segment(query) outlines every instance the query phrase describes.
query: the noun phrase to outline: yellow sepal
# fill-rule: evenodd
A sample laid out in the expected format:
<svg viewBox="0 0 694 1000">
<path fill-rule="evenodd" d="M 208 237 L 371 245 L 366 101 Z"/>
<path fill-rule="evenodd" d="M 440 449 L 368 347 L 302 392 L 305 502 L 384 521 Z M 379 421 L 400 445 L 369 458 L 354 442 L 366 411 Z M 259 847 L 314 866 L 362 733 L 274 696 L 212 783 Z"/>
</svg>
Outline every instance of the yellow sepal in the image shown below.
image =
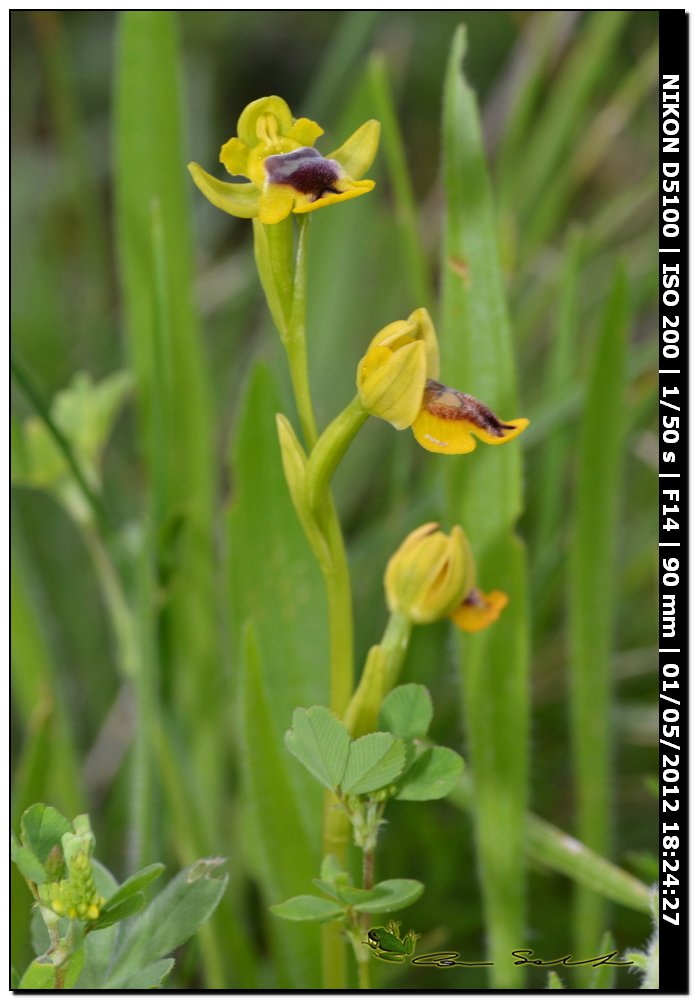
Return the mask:
<svg viewBox="0 0 694 1000">
<path fill-rule="evenodd" d="M 348 176 L 356 180 L 362 178 L 372 164 L 377 153 L 380 139 L 381 125 L 377 120 L 369 120 L 359 128 L 336 150 L 327 157 L 336 160 Z"/>
<path fill-rule="evenodd" d="M 358 365 L 357 387 L 362 405 L 370 413 L 392 424 L 396 429 L 401 430 L 411 426 L 419 411 L 426 380 L 426 351 L 423 342 L 413 340 L 394 351 L 385 346 L 376 346 L 370 349 Z"/>
<path fill-rule="evenodd" d="M 265 141 L 264 137 L 268 126 L 272 129 L 272 125 L 266 120 L 271 118 L 275 119 L 274 127 L 280 136 L 286 136 L 292 127 L 293 119 L 291 111 L 287 103 L 282 98 L 273 95 L 255 100 L 245 107 L 238 120 L 237 131 L 239 139 L 250 149 L 257 145 L 259 141 Z M 266 121 L 260 122 L 260 131 L 258 125 L 261 118 Z"/>
<path fill-rule="evenodd" d="M 259 193 L 256 187 L 250 183 L 221 182 L 208 173 L 196 163 L 189 163 L 188 169 L 196 185 L 206 198 L 216 207 L 229 214 L 241 218 L 252 218 L 258 216 L 259 204 Z"/>
</svg>

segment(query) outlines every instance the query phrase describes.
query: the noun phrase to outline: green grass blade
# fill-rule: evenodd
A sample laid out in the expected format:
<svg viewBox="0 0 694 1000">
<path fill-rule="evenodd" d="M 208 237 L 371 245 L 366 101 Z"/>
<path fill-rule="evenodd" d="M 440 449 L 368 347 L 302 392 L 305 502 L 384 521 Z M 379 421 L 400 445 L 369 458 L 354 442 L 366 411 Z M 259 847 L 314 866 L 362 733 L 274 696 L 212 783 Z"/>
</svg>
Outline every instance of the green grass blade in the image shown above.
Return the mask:
<svg viewBox="0 0 694 1000">
<path fill-rule="evenodd" d="M 212 720 L 220 717 L 220 657 L 214 596 L 214 563 L 212 543 L 212 451 L 209 392 L 192 297 L 190 243 L 177 43 L 174 16 L 163 12 L 128 12 L 122 16 L 119 41 L 116 113 L 117 220 L 128 346 L 137 380 L 144 454 L 156 494 L 155 531 L 159 583 L 169 600 L 161 621 L 162 652 L 181 720 L 189 730 L 191 746 L 210 805 L 217 801 L 221 782 L 220 754 Z"/>
<path fill-rule="evenodd" d="M 276 696 L 275 682 L 269 680 L 264 667 L 257 629 L 249 624 L 243 638 L 240 728 L 246 807 L 248 811 L 249 834 L 252 838 L 266 906 L 279 903 L 308 889 L 319 868 L 319 857 L 308 837 L 289 774 L 290 756 L 278 740 L 272 709 Z M 277 989 L 317 989 L 320 985 L 320 950 L 318 929 L 313 926 L 290 923 L 267 915 L 276 963 Z M 319 826 L 319 812 L 315 821 Z"/>
<path fill-rule="evenodd" d="M 410 287 L 418 306 L 424 306 L 432 310 L 431 278 L 419 228 L 415 197 L 408 166 L 404 141 L 399 125 L 386 60 L 381 56 L 373 56 L 369 64 L 369 77 L 374 109 L 373 114 L 382 124 L 382 149 L 393 190 L 395 206 L 395 219 L 398 232 L 397 239 L 402 242 L 406 271 L 402 278 Z"/>
<path fill-rule="evenodd" d="M 18 543 L 14 542 L 11 566 L 11 577 L 12 689 L 13 701 L 27 736 L 36 728 L 48 727 L 51 733 L 51 753 L 43 760 L 43 784 L 38 799 L 30 799 L 17 789 L 13 823 L 21 811 L 39 799 L 48 797 L 55 806 L 68 815 L 77 815 L 85 806 L 85 797 L 81 784 L 79 764 L 68 714 L 39 612 L 33 602 L 22 555 L 17 551 Z"/>
<path fill-rule="evenodd" d="M 570 711 L 577 802 L 577 837 L 600 854 L 609 854 L 611 825 L 610 802 L 612 789 L 611 738 L 612 703 L 611 656 L 613 647 L 612 621 L 616 589 L 614 565 L 618 494 L 621 480 L 624 433 L 624 389 L 626 376 L 628 313 L 628 287 L 623 267 L 616 269 L 611 294 L 606 306 L 588 382 L 578 450 L 578 477 L 569 572 Z M 604 905 L 594 894 L 582 891 L 577 896 L 576 923 L 576 949 L 597 948 L 603 928 Z"/>
<path fill-rule="evenodd" d="M 565 60 L 559 77 L 552 86 L 551 94 L 544 109 L 537 117 L 535 127 L 526 135 L 524 147 L 525 155 L 509 166 L 512 183 L 505 186 L 508 201 L 521 206 L 523 217 L 529 219 L 538 200 L 542 198 L 546 186 L 558 170 L 567 169 L 568 160 L 563 158 L 586 116 L 588 104 L 596 87 L 610 63 L 611 54 L 619 41 L 620 33 L 630 13 L 625 10 L 591 12 L 586 17 L 578 40 Z"/>
<path fill-rule="evenodd" d="M 648 886 L 633 875 L 594 852 L 561 829 L 532 813 L 527 815 L 527 835 L 525 849 L 529 859 L 567 877 L 582 886 L 630 909 L 646 914 L 651 914 L 651 892 Z M 474 805 L 472 775 L 468 770 L 449 794 L 448 800 L 459 809 L 470 811 Z"/>
<path fill-rule="evenodd" d="M 311 85 L 302 108 L 302 113 L 326 126 L 324 116 L 334 113 L 343 93 L 353 85 L 354 69 L 360 62 L 378 21 L 382 15 L 381 11 L 358 10 L 345 11 Z"/>
<path fill-rule="evenodd" d="M 527 789 L 529 703 L 527 685 L 528 637 L 524 551 L 512 532 L 521 507 L 521 451 L 512 446 L 483 449 L 461 459 L 441 458 L 446 476 L 449 518 L 462 524 L 470 538 L 482 587 L 502 587 L 511 599 L 500 621 L 486 632 L 461 640 L 465 714 L 471 760 L 475 775 L 475 822 L 490 958 L 495 962 L 491 982 L 498 988 L 518 988 L 523 974 L 506 959 L 524 932 L 525 876 L 523 862 Z M 515 366 L 497 247 L 495 219 L 475 98 L 460 70 L 466 44 L 463 28 L 454 37 L 445 84 L 443 132 L 446 221 L 443 264 L 442 369 L 446 382 L 481 399 L 505 419 L 516 417 Z"/>
<path fill-rule="evenodd" d="M 284 478 L 274 415 L 282 408 L 272 377 L 267 369 L 258 365 L 251 374 L 242 403 L 231 464 L 235 493 L 229 519 L 230 612 L 235 651 L 242 648 L 243 630 L 250 619 L 254 624 L 271 698 L 270 707 L 275 742 L 284 755 L 284 734 L 291 726 L 294 708 L 328 703 L 328 667 L 325 598 L 322 579 L 293 507 Z M 306 828 L 310 830 L 316 852 L 320 841 L 321 789 L 298 763 L 288 769 Z"/>
<path fill-rule="evenodd" d="M 570 435 L 567 427 L 555 427 L 544 442 L 540 464 L 533 478 L 533 488 L 537 513 L 533 534 L 534 561 L 533 578 L 534 605 L 547 597 L 546 584 L 549 572 L 555 568 L 562 555 L 561 526 L 569 458 L 572 453 L 569 447 Z M 556 332 L 547 347 L 547 375 L 542 395 L 545 405 L 558 406 L 567 399 L 573 384 L 577 363 L 578 301 L 578 280 L 582 247 L 581 237 L 573 232 L 568 242 L 560 288 Z"/>
<path fill-rule="evenodd" d="M 503 82 L 510 92 L 505 112 L 497 157 L 498 166 L 496 171 L 500 181 L 500 202 L 504 196 L 503 183 L 511 183 L 516 170 L 519 156 L 525 155 L 524 141 L 542 92 L 545 76 L 553 60 L 557 58 L 566 44 L 566 34 L 576 14 L 569 11 L 538 12 L 527 22 L 514 52 L 513 78 L 509 80 L 507 74 Z"/>
<path fill-rule="evenodd" d="M 641 109 L 648 93 L 657 87 L 658 73 L 658 46 L 657 41 L 637 63 L 608 103 L 602 109 L 572 150 L 569 161 L 564 169 L 558 171 L 546 186 L 524 233 L 525 252 L 542 244 L 551 233 L 555 224 L 566 218 L 567 207 L 577 188 L 589 180 L 603 158 L 614 149 L 615 140 L 628 123 L 630 118 Z"/>
</svg>

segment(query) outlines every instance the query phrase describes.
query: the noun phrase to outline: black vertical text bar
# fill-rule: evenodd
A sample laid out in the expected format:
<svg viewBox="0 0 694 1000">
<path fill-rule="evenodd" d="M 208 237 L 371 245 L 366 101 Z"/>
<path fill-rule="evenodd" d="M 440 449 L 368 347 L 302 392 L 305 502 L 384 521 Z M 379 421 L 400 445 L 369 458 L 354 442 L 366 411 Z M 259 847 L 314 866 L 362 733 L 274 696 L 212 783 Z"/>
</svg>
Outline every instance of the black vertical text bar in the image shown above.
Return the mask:
<svg viewBox="0 0 694 1000">
<path fill-rule="evenodd" d="M 660 272 L 659 437 L 659 558 L 660 604 L 659 630 L 660 858 L 659 915 L 660 937 L 660 991 L 668 993 L 688 993 L 688 845 L 689 823 L 688 786 L 688 511 L 689 499 L 688 468 L 688 245 L 688 14 L 674 10 L 660 12 L 659 110 L 660 114 L 659 267 Z"/>
</svg>

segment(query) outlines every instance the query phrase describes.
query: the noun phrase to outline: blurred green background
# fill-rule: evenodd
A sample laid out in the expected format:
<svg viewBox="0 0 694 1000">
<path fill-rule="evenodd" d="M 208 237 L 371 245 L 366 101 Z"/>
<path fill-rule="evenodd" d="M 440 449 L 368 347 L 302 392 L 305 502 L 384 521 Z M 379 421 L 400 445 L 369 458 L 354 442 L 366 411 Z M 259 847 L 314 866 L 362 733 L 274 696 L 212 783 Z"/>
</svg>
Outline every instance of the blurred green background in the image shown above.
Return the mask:
<svg viewBox="0 0 694 1000">
<path fill-rule="evenodd" d="M 352 397 L 355 363 L 378 328 L 425 303 L 437 313 L 442 232 L 441 97 L 448 47 L 461 16 L 468 28 L 466 73 L 479 98 L 498 218 L 498 235 L 518 368 L 519 412 L 533 423 L 519 442 L 525 459 L 525 511 L 518 531 L 527 544 L 531 602 L 531 803 L 533 811 L 571 833 L 577 829 L 569 725 L 569 641 L 576 537 L 591 529 L 575 515 L 582 489 L 600 507 L 601 476 L 581 485 L 581 444 L 586 388 L 618 260 L 626 271 L 630 315 L 619 462 L 609 460 L 607 493 L 616 492 L 615 565 L 602 582 L 615 617 L 609 657 L 612 773 L 599 776 L 609 789 L 613 860 L 648 883 L 655 879 L 656 797 L 655 518 L 658 457 L 653 422 L 657 385 L 653 325 L 656 316 L 657 12 L 210 12 L 175 14 L 184 123 L 181 158 L 152 165 L 183 187 L 193 232 L 164 230 L 164 259 L 193 260 L 191 391 L 180 381 L 168 404 L 190 438 L 170 442 L 173 476 L 182 481 L 191 454 L 200 467 L 190 472 L 211 513 L 182 558 L 199 607 L 176 588 L 178 549 L 156 532 L 177 533 L 178 508 L 152 516 L 153 453 L 132 401 L 125 407 L 105 456 L 103 497 L 112 531 L 109 545 L 136 606 L 144 587 L 166 608 L 148 634 L 158 651 L 150 682 L 174 753 L 167 779 L 156 751 L 139 772 L 136 757 L 147 752 L 142 699 L 123 676 L 90 553 L 75 526 L 47 494 L 19 486 L 13 494 L 13 824 L 30 801 L 47 800 L 68 814 L 89 809 L 101 859 L 122 879 L 135 858 L 178 866 L 202 852 L 230 856 L 233 885 L 207 936 L 184 953 L 169 986 L 301 987 L 265 905 L 261 860 L 255 857 L 241 778 L 244 749 L 238 671 L 244 585 L 232 542 L 245 523 L 239 469 L 252 467 L 253 426 L 228 462 L 250 369 L 262 359 L 277 387 L 257 383 L 251 394 L 292 414 L 285 365 L 255 274 L 250 225 L 213 210 L 188 180 L 184 165 L 192 158 L 217 175 L 217 154 L 247 102 L 274 92 L 327 129 L 319 148 L 334 149 L 363 119 L 395 113 L 375 166 L 376 194 L 314 216 L 310 265 L 309 342 L 312 385 L 321 426 Z M 113 12 L 12 12 L 12 351 L 46 403 L 81 369 L 99 379 L 136 361 L 138 310 L 126 212 L 138 178 L 123 159 L 139 128 L 156 147 L 157 116 L 168 92 L 166 77 L 143 79 L 137 114 L 125 82 L 124 35 Z M 371 420 L 336 476 L 335 493 L 346 531 L 355 588 L 357 664 L 380 635 L 386 616 L 381 583 L 384 564 L 407 530 L 441 510 L 438 479 L 409 436 Z M 485 938 L 470 819 L 447 802 L 394 805 L 379 850 L 379 875 L 421 878 L 428 891 L 403 919 L 425 935 L 419 951 L 452 947 L 481 960 Z M 403 678 L 428 684 L 436 705 L 434 737 L 466 753 L 460 681 L 449 633 L 443 625 L 416 631 Z M 547 957 L 570 951 L 568 879 L 530 864 L 526 946 Z M 391 988 L 484 988 L 484 973 L 379 967 L 380 982 Z M 650 932 L 647 916 L 614 906 L 607 921 L 619 948 L 641 945 Z M 13 911 L 13 962 L 20 968 L 29 961 L 28 892 L 17 885 Z M 312 673 L 301 691 L 289 685 L 276 709 L 279 733 L 304 696 L 320 700 L 323 682 Z M 133 775 L 146 775 L 150 820 L 133 833 Z M 254 487 L 276 491 L 275 530 L 292 516 L 279 477 Z M 33 410 L 25 392 L 15 386 L 12 418 L 20 423 Z M 281 633 L 284 612 L 267 610 L 266 629 Z M 154 583 L 142 569 L 142 551 L 153 557 Z M 605 370 L 599 390 L 611 395 L 610 372 Z M 142 25 L 129 24 L 133 52 Z"/>
</svg>

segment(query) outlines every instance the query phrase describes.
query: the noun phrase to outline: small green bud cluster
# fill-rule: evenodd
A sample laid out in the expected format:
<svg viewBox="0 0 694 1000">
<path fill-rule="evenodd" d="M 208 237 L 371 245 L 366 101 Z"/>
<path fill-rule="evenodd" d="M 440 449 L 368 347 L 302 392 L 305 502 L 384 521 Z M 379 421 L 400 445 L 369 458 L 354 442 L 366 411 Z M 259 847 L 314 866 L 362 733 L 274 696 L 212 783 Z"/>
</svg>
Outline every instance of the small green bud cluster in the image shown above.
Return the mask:
<svg viewBox="0 0 694 1000">
<path fill-rule="evenodd" d="M 75 832 L 65 833 L 62 838 L 64 864 L 67 868 L 67 878 L 47 882 L 39 886 L 39 894 L 42 902 L 57 915 L 89 922 L 97 920 L 105 903 L 105 898 L 99 894 L 94 879 L 91 861 L 91 855 L 94 845 L 94 840 L 87 817 L 77 817 L 74 822 Z M 58 865 L 57 853 L 54 859 L 54 869 L 61 874 L 63 865 Z"/>
</svg>

